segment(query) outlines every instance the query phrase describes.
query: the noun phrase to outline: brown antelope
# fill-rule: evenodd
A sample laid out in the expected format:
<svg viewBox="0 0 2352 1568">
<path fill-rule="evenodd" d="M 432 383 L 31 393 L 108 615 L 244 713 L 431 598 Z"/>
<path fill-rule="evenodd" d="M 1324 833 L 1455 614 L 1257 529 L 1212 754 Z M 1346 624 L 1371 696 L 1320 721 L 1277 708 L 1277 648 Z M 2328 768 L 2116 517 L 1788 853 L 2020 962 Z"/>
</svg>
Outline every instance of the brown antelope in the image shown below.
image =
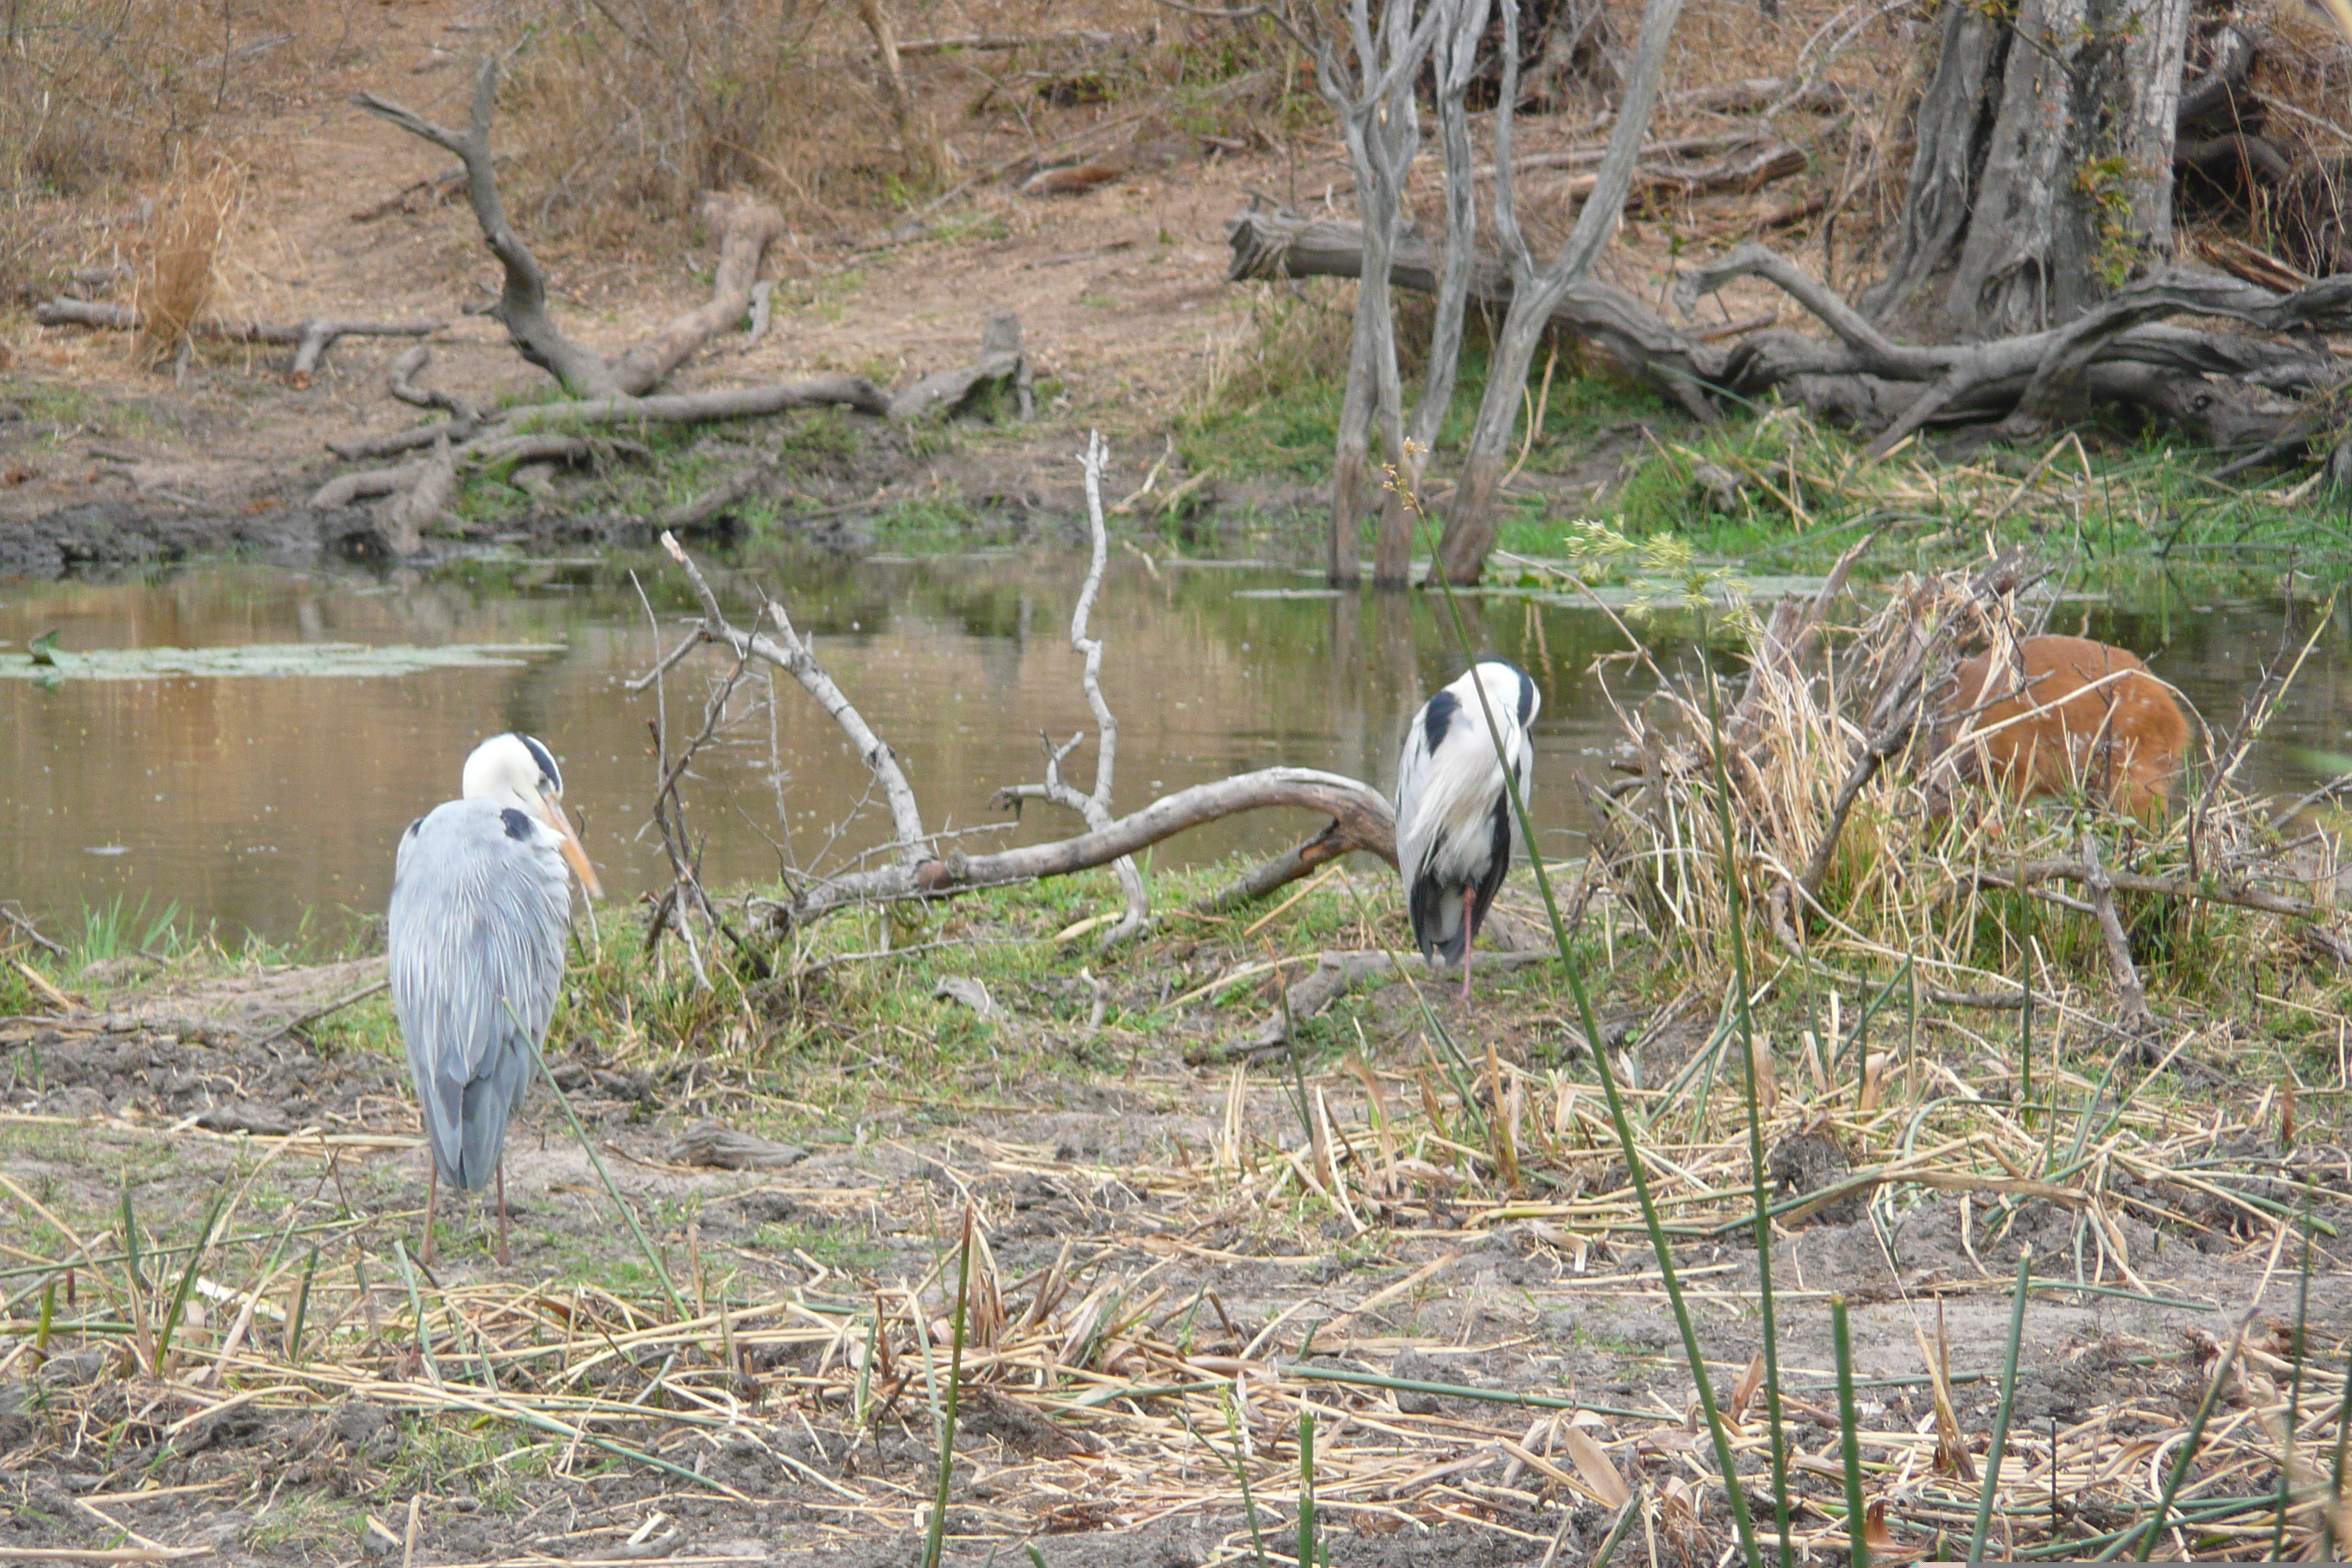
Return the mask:
<svg viewBox="0 0 2352 1568">
<path fill-rule="evenodd" d="M 2189 725 L 2170 689 L 2128 651 L 2094 641 L 2067 636 L 2036 636 L 2017 642 L 2010 658 L 1990 650 L 1962 663 L 1936 725 L 1933 751 L 1955 778 L 1998 783 L 2018 800 L 2084 789 L 2116 809 L 2152 823 L 2161 818 L 2189 735 Z"/>
</svg>

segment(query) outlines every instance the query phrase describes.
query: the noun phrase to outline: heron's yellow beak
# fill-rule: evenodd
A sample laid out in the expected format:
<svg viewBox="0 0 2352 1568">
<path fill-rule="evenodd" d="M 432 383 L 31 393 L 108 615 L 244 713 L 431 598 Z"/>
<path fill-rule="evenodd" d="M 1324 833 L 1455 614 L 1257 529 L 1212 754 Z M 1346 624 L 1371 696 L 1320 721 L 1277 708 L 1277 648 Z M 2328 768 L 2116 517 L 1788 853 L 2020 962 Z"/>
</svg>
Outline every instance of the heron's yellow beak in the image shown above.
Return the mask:
<svg viewBox="0 0 2352 1568">
<path fill-rule="evenodd" d="M 563 813 L 556 797 L 542 795 L 541 798 L 548 823 L 562 836 L 561 852 L 579 878 L 589 897 L 600 900 L 603 896 L 599 880 L 589 860 L 583 845 Z"/>
</svg>

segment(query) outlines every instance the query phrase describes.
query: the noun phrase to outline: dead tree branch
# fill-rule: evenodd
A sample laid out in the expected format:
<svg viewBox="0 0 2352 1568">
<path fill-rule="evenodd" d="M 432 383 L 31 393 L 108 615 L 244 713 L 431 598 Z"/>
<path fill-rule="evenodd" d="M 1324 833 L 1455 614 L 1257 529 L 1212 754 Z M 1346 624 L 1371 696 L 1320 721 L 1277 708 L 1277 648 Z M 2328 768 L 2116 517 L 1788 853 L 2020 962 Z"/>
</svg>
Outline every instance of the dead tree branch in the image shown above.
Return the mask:
<svg viewBox="0 0 2352 1568">
<path fill-rule="evenodd" d="M 514 346 L 526 361 L 547 371 L 577 397 L 613 396 L 624 390 L 603 358 L 567 337 L 548 314 L 545 276 L 529 248 L 508 223 L 497 184 L 489 139 L 494 112 L 498 67 L 495 58 L 486 55 L 478 65 L 467 132 L 457 133 L 373 93 L 360 93 L 353 100 L 362 108 L 458 157 L 466 168 L 470 202 L 487 245 L 504 270 L 505 285 L 499 302 L 488 313 L 505 327 Z"/>
<path fill-rule="evenodd" d="M 2158 1024 L 2147 1006 L 2144 987 L 2130 953 L 2128 942 L 2114 904 L 2115 885 L 2099 859 L 2095 837 L 2086 829 L 2079 837 L 2085 882 L 2090 889 L 2107 958 L 2120 993 L 2124 1026 L 2136 1033 L 2153 1032 Z"/>
<path fill-rule="evenodd" d="M 620 392 L 639 395 L 659 385 L 709 341 L 742 321 L 751 308 L 753 289 L 765 250 L 785 229 L 782 215 L 771 205 L 748 196 L 707 194 L 698 212 L 705 224 L 720 230 L 720 251 L 710 301 L 676 318 L 648 338 L 629 348 L 612 364 L 614 379 Z"/>
<path fill-rule="evenodd" d="M 400 356 L 390 369 L 387 388 L 394 398 L 415 407 L 444 410 L 454 421 L 469 428 L 482 422 L 483 412 L 468 400 L 452 393 L 419 385 L 414 379 L 430 362 L 430 347 L 421 342 Z"/>
<path fill-rule="evenodd" d="M 700 216 L 721 231 L 717 272 L 710 301 L 677 318 L 611 362 L 564 334 L 548 311 L 546 277 L 527 246 L 508 223 L 497 183 L 488 138 L 495 111 L 496 60 L 486 56 L 478 66 L 467 131 L 457 133 L 373 93 L 355 95 L 358 105 L 458 157 L 466 168 L 470 201 L 487 246 L 502 265 L 506 283 L 499 303 L 488 313 L 507 329 L 510 342 L 526 361 L 551 373 L 574 397 L 593 400 L 636 396 L 661 384 L 710 339 L 740 321 L 751 307 L 753 287 L 765 249 L 784 229 L 775 208 L 750 196 L 712 194 L 705 197 Z"/>
<path fill-rule="evenodd" d="M 998 792 L 997 803 L 1016 805 L 1022 798 L 1040 797 L 1077 813 L 1091 830 L 1109 827 L 1118 740 L 1118 721 L 1100 688 L 1103 643 L 1089 634 L 1089 619 L 1107 569 L 1108 545 L 1101 497 L 1101 479 L 1108 462 L 1108 448 L 1097 432 L 1091 432 L 1082 460 L 1092 541 L 1089 567 L 1074 610 L 1070 630 L 1070 647 L 1084 658 L 1082 685 L 1097 724 L 1097 775 L 1093 792 L 1084 795 L 1061 778 L 1060 764 L 1082 739 L 1077 734 L 1058 750 L 1048 745 L 1045 784 L 1034 786 L 1013 786 Z M 1148 887 L 1131 856 L 1122 856 L 1113 864 L 1126 901 L 1121 919 L 1102 938 L 1099 945 L 1108 948 L 1125 942 L 1150 928 L 1150 913 Z"/>
<path fill-rule="evenodd" d="M 1974 343 L 1912 344 L 1895 342 L 1843 300 L 1764 246 L 1748 243 L 1685 278 L 1678 292 L 1688 304 L 1738 276 L 1757 276 L 1781 289 L 1830 329 L 1829 339 L 1779 330 L 1755 331 L 1720 346 L 1679 331 L 1630 295 L 1588 278 L 1566 289 L 1549 318 L 1681 401 L 1699 418 L 1716 417 L 1715 398 L 1780 393 L 1829 420 L 1878 432 L 1882 453 L 1927 424 L 1993 421 L 2015 413 L 2031 424 L 2074 400 L 2121 405 L 2179 427 L 2212 447 L 2261 447 L 2314 425 L 2299 395 L 2336 389 L 2352 379 L 2352 369 L 2311 342 L 2313 332 L 2352 330 L 2352 277 L 2333 277 L 2284 295 L 2232 278 L 2175 268 L 2138 280 L 2064 328 Z M 1356 226 L 1254 212 L 1231 224 L 1229 279 L 1360 275 L 1366 251 Z M 1438 261 L 1425 242 L 1401 240 L 1391 275 L 1399 287 L 1435 290 Z M 1507 304 L 1515 289 L 1503 265 L 1487 256 L 1473 268 L 1472 296 L 1489 304 Z M 2253 332 L 2191 329 L 2163 320 L 2174 316 L 2233 319 Z"/>
<path fill-rule="evenodd" d="M 703 607 L 699 636 L 790 673 L 834 718 L 868 768 L 889 805 L 896 832 L 894 865 L 809 880 L 788 900 L 760 902 L 771 919 L 783 926 L 801 927 L 841 908 L 904 900 L 936 898 L 1064 875 L 1113 863 L 1193 826 L 1252 810 L 1293 807 L 1333 819 L 1323 837 L 1329 857 L 1360 848 L 1395 863 L 1392 806 L 1374 788 L 1358 780 L 1313 770 L 1276 767 L 1192 786 L 1071 838 L 977 856 L 940 847 L 924 829 L 917 799 L 893 751 L 877 736 L 796 635 L 783 608 L 769 598 L 762 608 L 777 636 L 741 631 L 728 621 L 712 585 L 671 534 L 663 534 L 661 543 L 688 576 Z M 1108 759 L 1098 774 L 1108 819 Z"/>
<path fill-rule="evenodd" d="M 1362 781 L 1311 769 L 1268 768 L 1195 786 L 1170 795 L 1101 828 L 1065 840 L 971 857 L 956 851 L 916 866 L 901 865 L 834 878 L 813 885 L 790 902 L 770 905 L 773 916 L 792 925 L 804 924 L 843 906 L 944 896 L 1066 875 L 1108 864 L 1197 826 L 1249 811 L 1274 808 L 1300 809 L 1333 818 L 1352 849 L 1361 849 L 1395 862 L 1393 809 L 1386 799 Z"/>
<path fill-rule="evenodd" d="M 917 798 L 894 752 L 872 730 L 859 711 L 819 664 L 793 626 L 786 611 L 772 598 L 765 601 L 764 611 L 777 629 L 777 638 L 740 631 L 728 622 L 714 589 L 671 533 L 661 535 L 662 546 L 686 573 L 704 608 L 703 635 L 727 645 L 740 657 L 755 656 L 792 675 L 842 728 L 860 758 L 883 790 L 891 815 L 901 868 L 911 868 L 932 862 Z"/>
<path fill-rule="evenodd" d="M 533 405 L 511 411 L 506 424 L 518 431 L 561 424 L 610 425 L 685 423 L 771 415 L 799 407 L 841 405 L 880 416 L 888 414 L 889 399 L 870 379 L 860 375 L 836 374 L 766 386 L 633 397 L 625 396 Z"/>
<path fill-rule="evenodd" d="M 292 324 L 205 318 L 186 328 L 191 336 L 214 342 L 294 344 L 298 351 L 288 373 L 289 384 L 297 389 L 307 387 L 320 360 L 335 341 L 343 336 L 426 336 L 443 327 L 443 321 L 387 322 L 320 318 Z M 100 330 L 135 331 L 143 324 L 137 312 L 126 306 L 54 299 L 35 306 L 35 320 L 41 325 L 73 325 Z"/>
</svg>

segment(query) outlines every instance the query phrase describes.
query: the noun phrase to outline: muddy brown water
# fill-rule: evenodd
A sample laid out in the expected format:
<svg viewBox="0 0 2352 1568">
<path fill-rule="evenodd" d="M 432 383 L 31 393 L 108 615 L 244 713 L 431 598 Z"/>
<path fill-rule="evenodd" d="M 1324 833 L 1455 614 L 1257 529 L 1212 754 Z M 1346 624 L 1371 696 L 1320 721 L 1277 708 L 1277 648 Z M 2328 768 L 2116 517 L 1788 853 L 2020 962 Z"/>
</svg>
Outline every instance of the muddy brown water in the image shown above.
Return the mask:
<svg viewBox="0 0 2352 1568">
<path fill-rule="evenodd" d="M 563 762 L 571 807 L 613 894 L 630 897 L 667 880 L 646 821 L 655 696 L 625 689 L 656 646 L 625 562 L 582 557 L 377 575 L 215 563 L 119 582 L 0 583 L 1 895 L 67 921 L 115 901 L 280 940 L 382 910 L 398 832 L 454 793 L 463 756 L 480 737 L 511 727 L 541 735 Z M 1260 564 L 1145 564 L 1120 554 L 1097 612 L 1106 689 L 1121 722 L 1117 806 L 1255 766 L 1326 768 L 1390 785 L 1399 736 L 1414 708 L 1464 663 L 1441 606 L 1418 595 L 1327 595 L 1298 572 Z M 1083 563 L 1073 552 L 761 563 L 756 575 L 782 597 L 837 680 L 904 756 L 932 826 L 980 832 L 975 847 L 1068 833 L 1065 814 L 1033 803 L 1018 824 L 990 803 L 999 786 L 1040 777 L 1042 736 L 1092 727 L 1066 632 Z M 730 725 L 687 786 L 712 883 L 772 879 L 779 865 L 829 866 L 885 838 L 885 815 L 833 722 L 790 683 L 771 712 L 758 678 L 736 689 Z M 1473 641 L 1528 668 L 1543 689 L 1535 809 L 1550 853 L 1577 854 L 1587 816 L 1571 775 L 1603 773 L 1619 735 L 1592 659 L 1623 644 L 1606 618 L 1589 608 L 1490 595 L 1467 602 Z M 2087 629 L 2142 652 L 2221 730 L 2282 639 L 2285 606 L 2243 585 L 2157 577 L 2110 584 L 2116 598 L 2061 605 L 2053 629 Z M 2352 751 L 2352 639 L 2342 615 L 2326 631 L 2247 769 L 2257 786 L 2300 790 L 2328 775 L 2326 753 Z M 1160 866 L 1279 848 L 1313 826 L 1303 815 L 1262 814 L 1195 831 L 1158 849 Z M 667 681 L 670 731 L 687 733 L 728 661 L 705 649 Z M 368 674 L 390 648 L 539 645 L 467 663 Z M 213 659 L 125 679 L 91 676 L 120 650 L 214 649 Z M 667 647 L 691 607 L 671 574 L 636 561 Z M 1688 658 L 1704 623 L 1681 615 L 1646 623 L 1653 647 Z M 26 679 L 28 643 L 55 630 L 58 677 Z M 1642 682 L 1621 664 L 1607 678 L 1621 698 L 1640 696 Z M 1069 764 L 1082 786 L 1094 777 L 1090 742 Z"/>
</svg>

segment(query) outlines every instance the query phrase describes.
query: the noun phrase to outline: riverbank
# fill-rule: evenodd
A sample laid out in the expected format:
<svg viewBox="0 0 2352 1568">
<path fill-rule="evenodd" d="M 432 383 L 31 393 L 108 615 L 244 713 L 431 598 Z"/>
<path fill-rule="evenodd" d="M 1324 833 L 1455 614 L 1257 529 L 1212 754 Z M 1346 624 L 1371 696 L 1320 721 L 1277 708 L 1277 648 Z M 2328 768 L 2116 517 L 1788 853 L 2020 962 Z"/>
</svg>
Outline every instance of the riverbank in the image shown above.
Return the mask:
<svg viewBox="0 0 2352 1568">
<path fill-rule="evenodd" d="M 142 959 L 117 934 L 0 976 L 9 1067 L 5 1426 L 29 1483 L 10 1544 L 86 1542 L 79 1493 L 141 1542 L 210 1547 L 227 1562 L 347 1559 L 381 1526 L 426 1561 L 614 1551 L 640 1531 L 693 1560 L 881 1563 L 912 1551 L 933 1481 L 963 1214 L 977 1219 L 949 1523 L 951 1563 L 1035 1546 L 1048 1563 L 1209 1559 L 1249 1548 L 1236 1449 L 1266 1536 L 1296 1539 L 1297 1415 L 1318 1416 L 1318 1514 L 1347 1562 L 1532 1563 L 1555 1537 L 1595 1549 L 1627 1481 L 1668 1482 L 1693 1444 L 1690 1373 L 1559 968 L 1491 963 L 1468 1012 L 1375 974 L 1307 1016 L 1316 952 L 1400 942 L 1402 898 L 1388 876 L 1342 868 L 1271 906 L 1195 914 L 1232 868 L 1154 879 L 1163 930 L 1120 955 L 1092 952 L 1090 922 L 1118 900 L 1099 875 L 973 897 L 920 916 L 844 916 L 778 951 L 772 980 L 719 966 L 705 993 L 674 942 L 648 959 L 634 910 L 583 923 L 548 1054 L 587 1145 L 541 1088 L 509 1145 L 516 1267 L 490 1268 L 481 1211 L 445 1205 L 436 1269 L 414 1264 L 425 1181 L 394 1030 L 369 963 L 268 972 L 205 949 Z M 1953 1418 L 1979 1443 L 1999 1402 L 2011 1281 L 2030 1242 L 2032 1296 L 1997 1529 L 2078 1555 L 2153 1501 L 2128 1451 L 2180 1435 L 2242 1312 L 2257 1311 L 2242 1363 L 2284 1381 L 2286 1334 L 2308 1337 L 2302 1409 L 2326 1421 L 2352 1299 L 2336 1256 L 2352 1205 L 2340 1180 L 2339 990 L 2322 970 L 2286 967 L 2206 1006 L 2162 999 L 2209 1078 L 2122 1058 L 2065 972 L 2024 1095 L 1998 1023 L 1781 974 L 1763 988 L 1754 1025 L 1779 1064 L 1760 1129 L 1781 1220 L 1771 1254 L 1791 1434 L 1836 1449 L 1826 1297 L 1848 1299 L 1890 1551 L 1965 1530 L 1974 1488 L 1936 1474 L 1933 1376 L 1948 1368 Z M 1577 944 L 1742 1466 L 1764 1463 L 1761 1393 L 1734 1397 L 1760 1346 L 1743 1107 L 1731 1017 L 1615 915 Z M 2258 1411 L 2287 1397 L 2266 1381 L 2209 1426 L 2203 1469 L 2252 1461 L 2186 1550 L 2268 1536 Z M 1515 878 L 1498 944 L 1540 946 L 1542 903 Z M 1799 1531 L 1827 1544 L 1838 1482 L 1804 1469 Z M 1288 1015 L 1296 1057 L 1241 1058 Z M 2050 1529 L 2046 1446 L 2056 1432 L 2062 1513 Z M 2290 1215 L 2318 1223 L 2307 1286 Z M 182 1501 L 153 1508 L 123 1467 Z"/>
</svg>

